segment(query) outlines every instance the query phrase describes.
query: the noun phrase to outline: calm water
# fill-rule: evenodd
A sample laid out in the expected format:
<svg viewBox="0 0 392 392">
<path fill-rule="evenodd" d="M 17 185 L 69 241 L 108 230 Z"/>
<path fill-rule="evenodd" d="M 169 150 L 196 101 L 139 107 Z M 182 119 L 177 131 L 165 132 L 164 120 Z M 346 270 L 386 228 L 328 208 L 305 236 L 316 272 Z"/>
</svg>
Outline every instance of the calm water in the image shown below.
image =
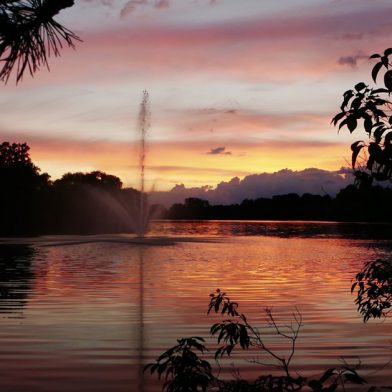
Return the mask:
<svg viewBox="0 0 392 392">
<path fill-rule="evenodd" d="M 360 357 L 363 373 L 376 385 L 392 383 L 392 367 L 387 367 L 377 372 L 392 356 L 391 345 L 392 320 L 363 323 L 350 292 L 351 280 L 366 261 L 390 254 L 392 241 L 391 225 L 356 225 L 325 223 L 245 222 L 157 222 L 152 233 L 176 236 L 220 238 L 215 242 L 181 242 L 172 246 L 139 246 L 117 243 L 94 243 L 58 246 L 26 245 L 0 245 L 0 389 L 9 392 L 54 392 L 91 391 L 98 392 L 159 391 L 159 384 L 147 374 L 142 381 L 139 376 L 140 367 L 176 342 L 177 337 L 197 335 L 208 338 L 209 325 L 218 320 L 216 316 L 206 316 L 209 293 L 219 287 L 240 303 L 240 309 L 253 324 L 265 324 L 264 307 L 272 307 L 278 323 L 290 323 L 292 311 L 297 307 L 302 315 L 304 324 L 299 337 L 294 366 L 306 375 L 317 374 L 326 367 L 339 364 L 339 358 L 344 357 L 349 363 L 356 364 Z M 261 369 L 244 358 L 254 358 L 257 353 L 239 353 L 225 364 L 239 364 L 242 375 L 249 377 L 258 375 Z M 266 339 L 282 354 L 287 347 L 285 341 L 278 341 L 266 330 Z"/>
</svg>

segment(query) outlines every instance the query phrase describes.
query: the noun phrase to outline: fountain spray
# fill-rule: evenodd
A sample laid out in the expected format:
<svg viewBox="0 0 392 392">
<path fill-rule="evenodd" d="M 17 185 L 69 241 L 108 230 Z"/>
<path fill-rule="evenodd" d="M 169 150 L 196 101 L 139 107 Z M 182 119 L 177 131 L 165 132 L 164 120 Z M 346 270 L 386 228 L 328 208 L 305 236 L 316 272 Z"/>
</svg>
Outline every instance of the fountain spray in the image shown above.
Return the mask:
<svg viewBox="0 0 392 392">
<path fill-rule="evenodd" d="M 145 194 L 145 170 L 146 150 L 146 146 L 147 132 L 150 126 L 149 94 L 147 90 L 144 90 L 142 100 L 140 107 L 138 119 L 138 125 L 140 132 L 139 168 L 140 172 L 140 189 L 138 218 L 137 233 L 136 233 L 139 237 L 143 237 L 148 230 L 148 219 L 149 221 L 147 200 Z"/>
</svg>

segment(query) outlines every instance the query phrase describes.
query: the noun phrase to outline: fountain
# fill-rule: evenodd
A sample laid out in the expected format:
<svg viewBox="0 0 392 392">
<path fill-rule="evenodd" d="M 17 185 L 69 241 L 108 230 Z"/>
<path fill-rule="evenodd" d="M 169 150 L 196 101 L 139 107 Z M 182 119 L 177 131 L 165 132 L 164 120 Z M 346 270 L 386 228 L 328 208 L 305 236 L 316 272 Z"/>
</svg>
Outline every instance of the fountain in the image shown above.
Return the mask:
<svg viewBox="0 0 392 392">
<path fill-rule="evenodd" d="M 25 245 L 50 246 L 76 245 L 90 243 L 97 243 L 101 242 L 140 245 L 157 246 L 174 245 L 179 242 L 220 242 L 225 239 L 216 237 L 210 238 L 200 237 L 146 236 L 150 229 L 150 223 L 152 218 L 154 218 L 154 211 L 148 203 L 148 197 L 146 193 L 145 173 L 146 169 L 147 138 L 150 125 L 150 118 L 149 95 L 148 90 L 143 90 L 142 97 L 139 110 L 137 126 L 140 137 L 138 149 L 138 164 L 139 184 L 137 192 L 134 197 L 127 205 L 120 203 L 109 193 L 98 193 L 92 188 L 86 187 L 86 191 L 93 197 L 100 201 L 123 224 L 129 227 L 135 236 L 131 237 L 127 234 L 103 234 L 81 235 L 46 235 L 35 237 L 0 238 L 0 244 L 12 244 Z"/>
<path fill-rule="evenodd" d="M 147 132 L 150 126 L 149 117 L 150 119 L 149 102 L 149 93 L 144 89 L 138 117 L 138 125 L 140 133 L 139 159 L 140 181 L 140 185 L 138 201 L 138 208 L 135 221 L 134 230 L 137 236 L 138 237 L 143 238 L 149 229 L 150 210 L 148 204 L 147 195 L 145 195 L 145 172 L 146 150 L 146 142 Z"/>
</svg>

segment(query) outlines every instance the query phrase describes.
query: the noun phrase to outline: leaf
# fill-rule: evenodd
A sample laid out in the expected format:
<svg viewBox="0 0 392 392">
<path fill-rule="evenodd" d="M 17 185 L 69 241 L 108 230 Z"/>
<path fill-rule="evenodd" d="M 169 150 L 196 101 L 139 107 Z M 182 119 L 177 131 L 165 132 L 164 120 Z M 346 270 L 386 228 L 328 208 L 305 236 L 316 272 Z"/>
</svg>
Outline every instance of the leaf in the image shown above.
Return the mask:
<svg viewBox="0 0 392 392">
<path fill-rule="evenodd" d="M 371 171 L 373 167 L 373 165 L 375 162 L 375 161 L 374 157 L 370 156 L 369 160 L 368 158 L 367 166 L 366 164 L 367 169 Z"/>
<path fill-rule="evenodd" d="M 386 72 L 384 76 L 384 84 L 385 86 L 388 90 L 390 93 L 392 90 L 392 70 L 390 70 Z"/>
<path fill-rule="evenodd" d="M 312 389 L 314 391 L 320 390 L 321 387 L 322 389 L 322 383 L 318 380 L 310 380 L 308 384 Z"/>
<path fill-rule="evenodd" d="M 324 373 L 320 379 L 320 382 L 323 383 L 329 379 L 334 373 L 335 372 L 335 368 L 328 368 Z"/>
<path fill-rule="evenodd" d="M 378 73 L 381 68 L 383 64 L 381 62 L 377 62 L 379 63 L 376 63 L 372 70 L 372 77 L 374 81 L 375 83 L 376 81 L 376 80 Z"/>
<path fill-rule="evenodd" d="M 352 164 L 353 170 L 355 167 L 356 160 L 357 158 L 359 153 L 364 146 L 363 141 L 357 141 L 351 145 L 351 149 L 353 153 L 352 154 Z"/>
<path fill-rule="evenodd" d="M 220 296 L 218 296 L 214 305 L 214 310 L 216 314 L 219 310 L 220 305 L 222 301 L 222 297 Z"/>
<path fill-rule="evenodd" d="M 367 383 L 366 381 L 355 372 L 356 373 L 345 373 L 344 376 L 346 380 L 351 382 L 355 384 L 363 384 Z"/>
<path fill-rule="evenodd" d="M 353 90 L 348 90 L 343 94 L 344 98 L 343 102 L 340 108 L 341 108 L 342 111 L 344 111 L 344 109 L 350 100 L 354 95 L 354 94 Z"/>
<path fill-rule="evenodd" d="M 348 122 L 348 118 L 347 118 L 341 122 L 339 126 L 339 131 L 345 124 L 346 126 Z"/>
<path fill-rule="evenodd" d="M 382 93 L 386 93 L 390 92 L 388 90 L 383 88 L 381 88 L 373 90 L 373 93 L 376 94 Z"/>
<path fill-rule="evenodd" d="M 231 353 L 234 348 L 234 345 L 228 345 L 226 348 L 227 355 L 230 356 Z"/>
<path fill-rule="evenodd" d="M 384 146 L 389 145 L 391 144 L 392 138 L 392 132 L 388 132 L 385 136 L 384 141 Z"/>
<path fill-rule="evenodd" d="M 374 130 L 373 135 L 375 139 L 376 144 L 379 144 L 381 140 L 381 138 L 386 129 L 385 125 L 381 125 Z"/>
<path fill-rule="evenodd" d="M 339 113 L 331 120 L 331 123 L 335 124 L 333 125 L 336 126 L 337 122 L 343 118 L 345 116 L 345 112 L 343 111 Z"/>
<path fill-rule="evenodd" d="M 356 91 L 359 92 L 366 88 L 367 86 L 362 82 L 361 82 L 355 85 L 355 87 Z"/>
<path fill-rule="evenodd" d="M 380 55 L 376 53 L 377 54 L 374 54 L 369 57 L 370 59 L 375 58 L 379 58 L 382 56 Z"/>
<path fill-rule="evenodd" d="M 387 56 L 391 55 L 392 53 L 392 48 L 388 48 L 384 51 L 384 55 Z"/>
<path fill-rule="evenodd" d="M 358 97 L 354 99 L 351 104 L 351 109 L 354 109 L 352 110 L 357 111 L 361 105 L 362 101 L 363 100 L 359 97 Z"/>
<path fill-rule="evenodd" d="M 220 348 L 216 350 L 215 354 L 214 356 L 216 360 L 218 357 L 223 355 L 224 346 L 220 347 Z"/>
<path fill-rule="evenodd" d="M 371 116 L 366 113 L 363 114 L 364 122 L 364 127 L 366 132 L 370 135 L 373 124 Z"/>
<path fill-rule="evenodd" d="M 351 134 L 355 130 L 357 126 L 357 121 L 355 117 L 353 116 L 349 116 L 347 119 L 347 126 Z"/>
</svg>

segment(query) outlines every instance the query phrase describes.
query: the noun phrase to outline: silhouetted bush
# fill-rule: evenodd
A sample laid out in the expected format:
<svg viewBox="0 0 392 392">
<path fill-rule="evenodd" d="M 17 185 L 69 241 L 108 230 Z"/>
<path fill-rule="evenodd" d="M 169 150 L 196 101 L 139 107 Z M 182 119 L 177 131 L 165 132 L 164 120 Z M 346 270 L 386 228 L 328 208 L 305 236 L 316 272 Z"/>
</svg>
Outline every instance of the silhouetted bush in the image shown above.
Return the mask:
<svg viewBox="0 0 392 392">
<path fill-rule="evenodd" d="M 287 351 L 284 355 L 271 349 L 267 341 L 265 328 L 261 334 L 261 329 L 251 325 L 246 316 L 238 311 L 238 303 L 231 301 L 226 294 L 218 289 L 215 293 L 210 295 L 210 302 L 208 306 L 208 314 L 212 311 L 227 318 L 211 326 L 210 334 L 217 338 L 218 348 L 215 352 L 215 361 L 225 356 L 230 357 L 233 351 L 237 349 L 247 350 L 252 347 L 257 350 L 257 356 L 263 355 L 263 360 L 253 358 L 252 362 L 261 366 L 266 366 L 266 361 L 270 360 L 269 366 L 274 366 L 280 369 L 282 374 L 277 376 L 271 375 L 262 375 L 254 380 L 246 380 L 241 378 L 238 370 L 233 371 L 237 378 L 231 380 L 224 380 L 219 378 L 221 368 L 218 362 L 218 372 L 216 376 L 212 364 L 201 356 L 207 351 L 204 338 L 198 337 L 179 338 L 177 344 L 160 355 L 154 362 L 147 365 L 145 369 L 157 374 L 159 379 L 164 378 L 163 390 L 169 392 L 195 392 L 211 390 L 222 392 L 298 392 L 302 391 L 321 392 L 345 391 L 349 384 L 356 386 L 367 384 L 366 380 L 359 375 L 358 368 L 345 363 L 341 366 L 327 369 L 317 378 L 307 378 L 291 371 L 290 365 L 295 353 L 296 345 L 302 323 L 302 317 L 297 310 L 293 315 L 293 322 L 289 325 L 278 325 L 270 309 L 266 309 L 267 325 L 275 335 L 287 340 Z M 374 392 L 383 390 L 375 387 L 366 387 L 368 392 Z"/>
</svg>

